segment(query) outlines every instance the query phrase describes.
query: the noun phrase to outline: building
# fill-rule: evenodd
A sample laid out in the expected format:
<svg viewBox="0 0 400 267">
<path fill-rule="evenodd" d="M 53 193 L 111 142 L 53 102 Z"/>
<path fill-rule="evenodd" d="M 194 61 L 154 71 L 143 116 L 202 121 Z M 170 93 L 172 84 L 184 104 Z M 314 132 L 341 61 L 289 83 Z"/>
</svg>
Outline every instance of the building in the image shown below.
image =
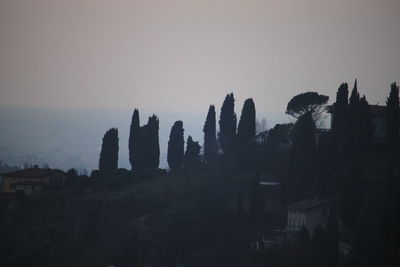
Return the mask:
<svg viewBox="0 0 400 267">
<path fill-rule="evenodd" d="M 286 206 L 288 212 L 287 221 L 287 225 L 286 229 L 289 236 L 295 234 L 301 230 L 304 225 L 312 236 L 314 230 L 318 225 L 322 227 L 326 227 L 330 207 L 335 203 L 331 200 L 323 199 L 306 199 Z"/>
<path fill-rule="evenodd" d="M 45 190 L 59 190 L 63 187 L 65 183 L 66 175 L 63 171 L 57 169 L 41 168 L 36 167 L 17 171 L 6 173 L 1 174 L 2 178 L 2 193 L 15 193 L 21 191 L 28 195 L 39 193 Z"/>
</svg>

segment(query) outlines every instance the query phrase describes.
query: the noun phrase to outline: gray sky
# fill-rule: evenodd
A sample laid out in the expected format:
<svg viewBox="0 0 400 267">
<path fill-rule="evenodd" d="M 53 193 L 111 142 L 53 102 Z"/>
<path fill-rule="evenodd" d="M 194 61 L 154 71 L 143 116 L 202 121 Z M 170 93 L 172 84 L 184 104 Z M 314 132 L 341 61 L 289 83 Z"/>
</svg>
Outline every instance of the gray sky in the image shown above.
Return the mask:
<svg viewBox="0 0 400 267">
<path fill-rule="evenodd" d="M 0 105 L 38 107 L 132 108 L 133 106 L 159 113 L 166 112 L 206 112 L 209 104 L 220 106 L 226 93 L 235 92 L 239 110 L 245 98 L 254 97 L 258 112 L 283 113 L 288 100 L 297 93 L 312 90 L 334 97 L 339 84 L 344 81 L 351 82 L 358 77 L 360 91 L 366 94 L 370 103 L 383 103 L 388 93 L 390 83 L 400 78 L 400 0 L 241 0 L 215 0 L 211 1 L 167 0 L 108 1 L 104 0 L 0 0 Z"/>
</svg>

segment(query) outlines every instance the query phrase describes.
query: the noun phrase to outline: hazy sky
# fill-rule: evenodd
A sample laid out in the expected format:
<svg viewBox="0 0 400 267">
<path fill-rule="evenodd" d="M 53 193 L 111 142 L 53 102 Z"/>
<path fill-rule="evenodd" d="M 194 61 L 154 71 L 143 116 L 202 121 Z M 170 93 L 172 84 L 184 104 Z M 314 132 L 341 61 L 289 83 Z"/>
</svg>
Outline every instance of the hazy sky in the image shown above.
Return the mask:
<svg viewBox="0 0 400 267">
<path fill-rule="evenodd" d="M 239 110 L 245 97 L 253 97 L 259 112 L 283 112 L 288 101 L 295 94 L 309 90 L 315 90 L 333 97 L 339 84 L 344 81 L 352 82 L 357 76 L 361 92 L 366 94 L 370 103 L 383 103 L 388 93 L 390 83 L 396 80 L 400 81 L 400 0 L 394 0 L 212 0 L 157 0 L 124 1 L 118 0 L 0 0 L 0 105 L 15 106 L 52 107 L 126 108 L 137 107 L 158 112 L 206 112 L 209 104 L 220 106 L 226 93 L 235 92 Z"/>
</svg>

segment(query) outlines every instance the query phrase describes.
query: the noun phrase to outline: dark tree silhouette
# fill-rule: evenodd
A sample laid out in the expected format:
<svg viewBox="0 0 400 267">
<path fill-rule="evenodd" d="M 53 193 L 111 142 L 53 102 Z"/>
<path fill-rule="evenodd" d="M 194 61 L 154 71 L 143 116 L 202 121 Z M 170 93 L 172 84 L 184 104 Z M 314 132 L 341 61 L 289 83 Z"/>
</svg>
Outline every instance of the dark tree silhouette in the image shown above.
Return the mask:
<svg viewBox="0 0 400 267">
<path fill-rule="evenodd" d="M 184 159 L 184 135 L 183 122 L 181 121 L 176 121 L 172 127 L 171 130 L 169 138 L 168 146 L 167 159 L 170 169 L 174 170 L 178 170 L 182 168 L 183 167 Z"/>
<path fill-rule="evenodd" d="M 131 166 L 132 170 L 135 169 L 135 165 L 138 161 L 138 157 L 140 157 L 140 144 L 139 146 L 140 138 L 140 126 L 139 113 L 138 109 L 135 109 L 133 114 L 132 117 L 130 128 L 129 143 L 129 159 Z"/>
<path fill-rule="evenodd" d="M 339 88 L 337 92 L 336 102 L 333 104 L 332 117 L 332 136 L 333 142 L 336 152 L 336 157 L 341 157 L 345 151 L 347 146 L 347 142 L 348 126 L 349 106 L 348 99 L 348 83 L 342 83 Z"/>
<path fill-rule="evenodd" d="M 348 139 L 347 143 L 348 145 L 349 151 L 352 156 L 365 156 L 365 152 L 367 152 L 370 148 L 373 143 L 373 137 L 374 127 L 372 121 L 371 112 L 369 104 L 364 95 L 361 99 L 357 87 L 357 80 L 355 80 L 354 87 L 350 98 L 349 111 Z"/>
<path fill-rule="evenodd" d="M 350 98 L 349 105 L 350 103 L 351 113 L 355 114 L 357 109 L 358 104 L 360 100 L 360 97 L 357 86 L 357 79 L 355 79 L 354 87 L 353 88 Z"/>
<path fill-rule="evenodd" d="M 110 128 L 105 134 L 103 138 L 103 141 L 100 155 L 99 164 L 99 169 L 102 170 L 116 170 L 118 167 L 118 152 L 119 148 L 118 143 L 119 140 L 118 135 L 118 129 L 114 128 Z"/>
<path fill-rule="evenodd" d="M 396 147 L 399 143 L 399 131 L 400 117 L 399 94 L 399 86 L 397 86 L 396 82 L 391 84 L 391 89 L 390 94 L 386 102 L 386 131 L 385 140 L 388 147 Z"/>
<path fill-rule="evenodd" d="M 372 121 L 371 112 L 370 106 L 365 97 L 364 95 L 360 100 L 359 105 L 357 117 L 358 125 L 357 123 L 358 128 L 357 133 L 358 137 L 357 139 L 358 149 L 357 149 L 359 153 L 363 153 L 368 151 L 373 143 L 374 142 L 373 138 L 374 134 L 374 126 Z"/>
<path fill-rule="evenodd" d="M 364 172 L 362 168 L 359 163 L 353 163 L 351 166 L 347 176 L 341 181 L 340 192 L 339 214 L 341 218 L 344 225 L 350 228 L 352 228 L 359 217 L 363 208 L 364 204 Z"/>
<path fill-rule="evenodd" d="M 315 125 L 310 111 L 300 117 L 294 126 L 292 133 L 293 143 L 291 149 L 291 153 L 289 175 L 289 180 L 286 185 L 292 200 L 298 200 L 312 197 L 315 193 L 316 187 L 315 189 L 316 184 L 314 180 L 315 168 L 316 143 L 315 138 Z"/>
<path fill-rule="evenodd" d="M 184 166 L 187 168 L 194 168 L 200 165 L 200 153 L 201 147 L 198 142 L 194 142 L 191 136 L 189 134 L 187 141 L 186 150 L 184 156 Z"/>
<path fill-rule="evenodd" d="M 350 152 L 353 152 L 357 137 L 358 127 L 357 128 L 358 122 L 357 123 L 358 117 L 358 113 L 360 98 L 357 87 L 357 80 L 356 78 L 352 91 L 349 102 L 349 115 L 348 120 L 349 118 L 348 135 L 348 139 L 347 143 L 349 147 Z"/>
<path fill-rule="evenodd" d="M 222 149 L 225 154 L 229 155 L 234 152 L 236 148 L 237 136 L 236 132 L 237 120 L 236 115 L 234 111 L 234 96 L 232 92 L 226 96 L 221 109 L 219 124 L 219 142 Z"/>
<path fill-rule="evenodd" d="M 338 232 L 338 219 L 337 212 L 335 207 L 331 207 L 329 211 L 329 214 L 327 222 L 326 237 L 326 243 L 327 255 L 326 253 L 327 259 L 326 258 L 327 262 L 328 265 L 333 267 L 338 265 L 338 259 L 339 255 L 338 246 L 339 237 Z"/>
<path fill-rule="evenodd" d="M 284 143 L 289 143 L 289 133 L 293 126 L 292 122 L 291 124 L 276 124 L 272 129 L 268 131 L 267 144 L 270 147 L 277 147 L 279 144 Z"/>
<path fill-rule="evenodd" d="M 302 93 L 293 97 L 289 102 L 286 109 L 286 114 L 293 116 L 294 118 L 298 118 L 303 115 L 310 112 L 314 121 L 318 121 L 321 115 L 325 110 L 325 106 L 329 99 L 329 96 L 321 95 L 316 92 L 305 92 L 307 93 Z"/>
<path fill-rule="evenodd" d="M 217 157 L 217 150 L 216 129 L 216 117 L 215 108 L 212 104 L 209 108 L 207 116 L 203 130 L 204 134 L 204 159 L 207 165 L 211 166 L 215 165 Z"/>
<path fill-rule="evenodd" d="M 160 151 L 159 142 L 159 120 L 157 116 L 153 115 L 149 117 L 148 122 L 145 128 L 145 140 L 144 145 L 145 143 L 147 147 L 145 149 L 147 152 L 146 163 L 146 167 L 154 169 L 158 168 L 159 164 Z"/>
<path fill-rule="evenodd" d="M 238 127 L 237 136 L 238 134 L 238 141 L 239 145 L 242 145 L 254 139 L 256 131 L 256 112 L 254 103 L 253 99 L 249 98 L 250 99 L 245 100 L 242 111 Z"/>
</svg>

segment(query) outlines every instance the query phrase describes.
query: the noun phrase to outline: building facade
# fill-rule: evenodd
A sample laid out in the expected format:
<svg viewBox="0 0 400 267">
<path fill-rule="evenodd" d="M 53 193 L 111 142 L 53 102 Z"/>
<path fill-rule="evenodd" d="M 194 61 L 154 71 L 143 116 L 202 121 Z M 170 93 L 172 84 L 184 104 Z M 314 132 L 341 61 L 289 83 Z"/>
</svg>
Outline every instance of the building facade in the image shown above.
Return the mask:
<svg viewBox="0 0 400 267">
<path fill-rule="evenodd" d="M 318 225 L 322 227 L 326 227 L 330 207 L 335 203 L 331 200 L 317 199 L 307 199 L 302 201 L 296 202 L 286 206 L 288 211 L 287 221 L 287 225 L 286 229 L 289 234 L 295 234 L 301 230 L 303 226 L 309 231 L 311 235 L 313 234 L 315 229 Z"/>
<path fill-rule="evenodd" d="M 63 171 L 56 169 L 32 168 L 26 169 L 17 171 L 1 174 L 2 178 L 2 192 L 7 193 L 15 193 L 21 191 L 28 195 L 39 193 L 47 189 L 52 190 L 59 190 L 65 185 L 66 175 Z"/>
</svg>

